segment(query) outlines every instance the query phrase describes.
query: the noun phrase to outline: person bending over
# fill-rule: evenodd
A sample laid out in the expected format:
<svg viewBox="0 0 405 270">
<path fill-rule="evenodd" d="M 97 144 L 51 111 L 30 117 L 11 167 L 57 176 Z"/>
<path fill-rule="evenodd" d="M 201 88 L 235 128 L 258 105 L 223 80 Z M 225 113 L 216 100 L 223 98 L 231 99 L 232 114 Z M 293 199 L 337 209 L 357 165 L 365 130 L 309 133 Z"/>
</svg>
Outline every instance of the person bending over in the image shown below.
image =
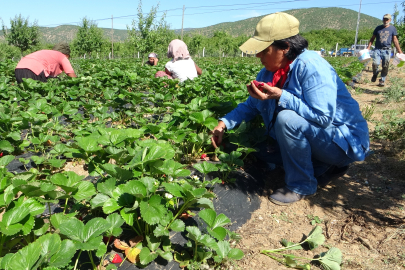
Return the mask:
<svg viewBox="0 0 405 270">
<path fill-rule="evenodd" d="M 22 83 L 22 78 L 29 78 L 40 81 L 47 82 L 48 78 L 52 78 L 57 76 L 64 71 L 68 76 L 73 77 L 77 77 L 69 61 L 70 55 L 70 46 L 66 43 L 60 43 L 55 45 L 52 50 L 41 50 L 30 54 L 22 58 L 17 65 L 15 71 L 15 76 L 18 83 Z"/>
</svg>

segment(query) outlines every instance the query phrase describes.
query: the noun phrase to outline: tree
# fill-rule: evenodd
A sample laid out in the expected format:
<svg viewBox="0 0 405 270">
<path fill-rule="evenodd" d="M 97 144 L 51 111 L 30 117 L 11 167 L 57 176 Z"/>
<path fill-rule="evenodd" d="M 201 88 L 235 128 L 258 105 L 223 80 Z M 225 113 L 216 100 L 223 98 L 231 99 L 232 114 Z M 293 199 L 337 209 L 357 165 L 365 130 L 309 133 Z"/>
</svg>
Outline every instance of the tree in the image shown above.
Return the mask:
<svg viewBox="0 0 405 270">
<path fill-rule="evenodd" d="M 197 54 L 198 54 L 199 57 L 201 52 L 202 55 L 203 45 L 204 41 L 206 38 L 199 34 L 195 34 L 197 35 L 193 35 L 193 36 L 191 39 L 190 44 L 188 44 L 188 45 L 190 52 L 190 53 Z"/>
<path fill-rule="evenodd" d="M 76 53 L 80 55 L 86 54 L 90 54 L 90 56 L 92 52 L 101 52 L 103 45 L 107 42 L 104 38 L 102 29 L 98 28 L 95 22 L 88 20 L 85 16 L 82 21 L 75 38 L 72 44 L 72 50 Z"/>
<path fill-rule="evenodd" d="M 158 22 L 156 21 L 158 5 L 155 8 L 153 5 L 148 15 L 144 15 L 142 11 L 142 1 L 139 1 L 137 17 L 137 20 L 133 19 L 131 27 L 127 25 L 128 35 L 128 39 L 131 44 L 136 51 L 140 52 L 143 59 L 146 54 L 153 51 L 157 51 L 167 47 L 171 40 L 175 38 L 174 32 L 170 30 L 165 20 L 165 13 Z"/>
<path fill-rule="evenodd" d="M 36 20 L 31 26 L 29 23 L 28 18 L 23 18 L 21 14 L 10 20 L 11 29 L 8 32 L 7 29 L 3 22 L 2 29 L 6 39 L 9 45 L 13 45 L 19 48 L 22 56 L 23 52 L 39 44 L 39 29 L 37 25 Z"/>
<path fill-rule="evenodd" d="M 235 47 L 236 47 L 236 44 L 234 43 L 235 39 L 233 38 L 227 33 L 223 31 L 215 31 L 212 39 L 220 54 L 220 58 L 224 52 L 224 54 L 227 54 L 233 52 Z"/>
<path fill-rule="evenodd" d="M 399 12 L 396 4 L 395 3 L 394 10 L 393 23 L 397 30 L 398 35 L 398 39 L 400 47 L 404 48 L 405 46 L 405 37 L 404 33 L 405 29 L 405 17 L 399 17 Z M 405 12 L 405 2 L 403 2 L 401 3 L 403 10 L 404 14 Z"/>
</svg>

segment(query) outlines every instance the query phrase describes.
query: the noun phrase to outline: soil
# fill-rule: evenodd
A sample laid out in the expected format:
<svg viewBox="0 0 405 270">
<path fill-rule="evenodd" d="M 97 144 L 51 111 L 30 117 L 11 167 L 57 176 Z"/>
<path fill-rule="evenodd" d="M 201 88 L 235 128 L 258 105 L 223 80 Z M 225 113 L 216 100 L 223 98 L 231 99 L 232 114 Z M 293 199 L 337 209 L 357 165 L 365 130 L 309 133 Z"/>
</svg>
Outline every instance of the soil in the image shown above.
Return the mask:
<svg viewBox="0 0 405 270">
<path fill-rule="evenodd" d="M 374 111 L 369 120 L 369 124 L 372 154 L 367 157 L 365 161 L 351 164 L 347 174 L 325 187 L 317 190 L 316 195 L 289 206 L 279 206 L 270 202 L 267 197 L 274 190 L 284 185 L 284 172 L 280 169 L 260 174 L 265 177 L 266 187 L 261 197 L 261 205 L 259 209 L 252 213 L 252 218 L 237 231 L 241 237 L 237 247 L 243 250 L 245 256 L 233 269 L 288 269 L 279 263 L 259 252 L 265 249 L 273 249 L 282 247 L 280 240 L 285 239 L 296 243 L 305 238 L 314 227 L 310 222 L 316 219 L 321 223 L 315 224 L 322 227 L 326 240 L 324 245 L 313 250 L 307 250 L 293 251 L 298 256 L 312 258 L 331 247 L 337 247 L 342 251 L 343 257 L 342 269 L 405 269 L 405 160 L 402 152 L 395 148 L 393 144 L 386 141 L 380 141 L 372 137 L 372 133 L 377 123 L 381 122 L 386 111 L 394 111 L 404 118 L 405 104 L 396 102 L 386 103 L 382 94 L 391 86 L 392 78 L 405 78 L 405 68 L 390 67 L 385 87 L 377 87 L 378 82 L 371 83 L 371 63 L 363 70 L 360 82 L 351 91 L 352 95 L 359 103 L 361 109 L 374 105 Z M 320 269 L 320 265 L 312 265 L 311 269 Z M 245 169 L 249 174 L 249 165 Z"/>
</svg>

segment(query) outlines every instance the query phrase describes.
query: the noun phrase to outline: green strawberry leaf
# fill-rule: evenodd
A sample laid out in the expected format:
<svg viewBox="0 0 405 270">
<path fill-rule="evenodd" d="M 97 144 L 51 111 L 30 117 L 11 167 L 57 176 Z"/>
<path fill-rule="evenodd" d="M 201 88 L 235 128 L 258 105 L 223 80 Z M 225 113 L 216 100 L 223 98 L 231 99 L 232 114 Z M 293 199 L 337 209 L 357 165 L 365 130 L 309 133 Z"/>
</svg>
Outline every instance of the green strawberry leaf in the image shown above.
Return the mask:
<svg viewBox="0 0 405 270">
<path fill-rule="evenodd" d="M 14 148 L 9 141 L 5 140 L 1 140 L 3 141 L 0 141 L 0 150 L 2 151 L 6 151 L 10 153 L 12 153 L 14 150 Z"/>
<path fill-rule="evenodd" d="M 152 225 L 159 223 L 161 218 L 165 214 L 167 210 L 162 202 L 162 198 L 158 195 L 154 195 L 147 201 L 142 201 L 140 204 L 140 209 L 142 218 L 149 224 Z"/>
<path fill-rule="evenodd" d="M 342 254 L 340 250 L 340 249 L 333 247 L 330 249 L 325 253 L 321 253 L 320 256 L 319 260 L 322 266 L 327 270 L 340 270 L 340 266 L 342 262 Z"/>
<path fill-rule="evenodd" d="M 147 189 L 148 192 L 152 193 L 156 191 L 157 187 L 155 185 L 156 179 L 151 177 L 144 177 L 138 180 L 141 182 L 142 182 Z"/>
<path fill-rule="evenodd" d="M 153 252 L 157 250 L 156 249 L 160 246 L 161 242 L 158 238 L 152 235 L 150 236 L 146 236 L 147 244 L 148 248 Z"/>
<path fill-rule="evenodd" d="M 320 226 L 316 226 L 310 233 L 305 241 L 308 243 L 311 250 L 319 246 L 317 245 L 322 245 L 325 241 L 325 237 L 322 233 L 322 229 Z"/>
<path fill-rule="evenodd" d="M 219 257 L 222 258 L 226 258 L 231 249 L 228 241 L 220 241 L 216 244 L 218 244 L 218 249 L 216 251 Z"/>
<path fill-rule="evenodd" d="M 165 182 L 161 184 L 165 187 L 165 188 L 167 192 L 171 193 L 172 195 L 177 197 L 182 198 L 184 197 L 184 191 L 182 187 L 179 184 L 175 183 L 167 183 Z"/>
<path fill-rule="evenodd" d="M 78 201 L 84 200 L 89 198 L 96 194 L 96 190 L 94 186 L 91 182 L 83 181 L 84 182 L 80 182 L 76 187 L 77 187 L 77 191 L 73 193 L 73 197 Z"/>
<path fill-rule="evenodd" d="M 228 258 L 236 260 L 239 260 L 243 258 L 244 254 L 240 249 L 235 248 L 230 250 L 227 256 L 228 256 Z"/>
<path fill-rule="evenodd" d="M 94 218 L 87 222 L 87 223 L 84 227 L 83 231 L 82 232 L 82 236 L 83 242 L 87 241 L 91 238 L 97 237 L 105 232 L 110 228 L 110 224 L 108 220 L 101 218 Z"/>
<path fill-rule="evenodd" d="M 90 238 L 88 241 L 83 243 L 78 241 L 73 241 L 78 248 L 79 249 L 81 249 L 85 251 L 97 250 L 99 246 L 102 241 L 102 237 L 101 235 L 93 238 Z"/>
<path fill-rule="evenodd" d="M 134 213 L 130 212 L 131 213 L 126 213 L 124 208 L 120 212 L 121 216 L 125 222 L 126 223 L 130 226 L 133 226 L 134 222 L 134 219 L 138 216 Z"/>
<path fill-rule="evenodd" d="M 37 241 L 40 244 L 41 248 L 41 255 L 44 256 L 51 256 L 55 253 L 57 252 L 60 247 L 61 244 L 61 240 L 59 234 L 51 234 L 49 233 L 38 238 Z"/>
<path fill-rule="evenodd" d="M 217 241 L 213 238 L 206 234 L 201 237 L 200 238 L 200 242 L 204 244 L 206 246 L 210 248 L 215 250 L 218 249 Z"/>
<path fill-rule="evenodd" d="M 209 227 L 213 227 L 216 216 L 216 212 L 214 210 L 210 209 L 206 209 L 202 210 L 198 213 L 199 217 L 203 219 L 207 224 Z"/>
<path fill-rule="evenodd" d="M 222 227 L 227 224 L 231 222 L 229 218 L 227 217 L 222 213 L 220 214 L 216 217 L 212 227 L 212 229 L 214 229 L 218 227 Z"/>
<path fill-rule="evenodd" d="M 124 181 L 128 180 L 133 178 L 133 174 L 131 170 L 126 170 L 114 164 L 107 163 L 101 165 L 102 169 L 104 169 L 107 173 L 113 177 L 114 177 L 119 180 Z"/>
<path fill-rule="evenodd" d="M 97 138 L 90 136 L 86 137 L 76 137 L 76 139 L 77 145 L 85 151 L 89 153 L 95 152 L 101 150 L 102 148 L 98 146 L 98 143 Z"/>
<path fill-rule="evenodd" d="M 107 253 L 107 246 L 102 242 L 100 242 L 99 246 L 96 252 L 96 256 L 98 257 L 102 257 L 103 255 Z"/>
<path fill-rule="evenodd" d="M 125 189 L 127 193 L 138 196 L 142 198 L 146 196 L 147 194 L 145 185 L 140 181 L 136 180 L 134 180 L 127 182 L 125 185 Z"/>
<path fill-rule="evenodd" d="M 11 161 L 13 161 L 15 157 L 11 155 L 7 155 L 0 158 L 0 168 L 3 167 L 7 166 L 10 162 L 11 164 Z"/>
<path fill-rule="evenodd" d="M 73 217 L 77 214 L 74 212 L 66 215 L 63 213 L 57 213 L 52 215 L 50 219 L 52 225 L 55 229 L 59 229 L 61 224 L 67 220 L 70 219 L 75 218 Z"/>
<path fill-rule="evenodd" d="M 201 232 L 199 228 L 195 226 L 187 226 L 186 229 L 189 233 L 188 233 L 187 237 L 195 241 L 199 242 L 199 241 L 201 237 Z"/>
<path fill-rule="evenodd" d="M 108 178 L 105 182 L 97 184 L 97 189 L 98 191 L 107 195 L 111 197 L 113 197 L 113 190 L 115 189 L 116 185 L 116 179 L 114 178 Z"/>
<path fill-rule="evenodd" d="M 116 237 L 120 235 L 122 232 L 122 228 L 120 227 L 124 224 L 124 220 L 118 213 L 114 213 L 108 216 L 107 216 L 106 220 L 109 224 L 110 227 L 109 228 L 107 231 L 108 234 Z"/>
<path fill-rule="evenodd" d="M 105 203 L 105 202 L 111 198 L 106 195 L 101 193 L 98 193 L 95 197 L 94 196 L 90 202 L 92 210 L 98 207 L 102 207 Z"/>
<path fill-rule="evenodd" d="M 14 270 L 28 269 L 32 269 L 35 264 L 39 258 L 41 254 L 41 247 L 39 242 L 34 242 L 29 244 L 25 247 L 21 249 L 16 253 L 14 255 L 8 263 L 7 265 L 7 269 Z"/>
<path fill-rule="evenodd" d="M 168 251 L 165 251 L 165 252 L 159 249 L 156 251 L 158 255 L 169 262 L 171 262 L 173 260 L 173 256 L 172 252 Z"/>
<path fill-rule="evenodd" d="M 197 200 L 197 207 L 202 208 L 209 208 L 213 210 L 214 210 L 214 206 L 212 201 L 210 199 L 206 198 L 201 198 Z"/>
<path fill-rule="evenodd" d="M 154 260 L 158 257 L 158 254 L 156 253 L 151 253 L 151 252 L 148 247 L 143 247 L 139 255 L 140 261 L 140 262 L 142 265 L 146 265 L 153 261 Z"/>
<path fill-rule="evenodd" d="M 170 234 L 168 229 L 167 229 L 163 226 L 159 224 L 155 229 L 153 232 L 154 234 L 154 236 L 158 237 L 165 236 L 169 236 L 169 234 Z"/>
<path fill-rule="evenodd" d="M 227 233 L 225 228 L 220 227 L 218 227 L 214 229 L 207 228 L 208 233 L 212 236 L 216 238 L 217 240 L 221 241 L 225 238 Z"/>
<path fill-rule="evenodd" d="M 200 172 L 204 174 L 209 174 L 207 173 L 218 171 L 218 168 L 214 164 L 206 162 L 201 162 L 203 163 L 197 163 L 192 166 Z"/>
<path fill-rule="evenodd" d="M 69 238 L 77 241 L 82 242 L 84 241 L 83 237 L 83 233 L 85 225 L 84 225 L 82 221 L 81 221 L 76 218 L 70 218 L 66 220 L 59 224 L 59 229 L 61 233 L 65 235 Z"/>
<path fill-rule="evenodd" d="M 185 223 L 181 220 L 177 219 L 170 225 L 170 229 L 177 232 L 183 232 L 185 228 Z"/>
</svg>

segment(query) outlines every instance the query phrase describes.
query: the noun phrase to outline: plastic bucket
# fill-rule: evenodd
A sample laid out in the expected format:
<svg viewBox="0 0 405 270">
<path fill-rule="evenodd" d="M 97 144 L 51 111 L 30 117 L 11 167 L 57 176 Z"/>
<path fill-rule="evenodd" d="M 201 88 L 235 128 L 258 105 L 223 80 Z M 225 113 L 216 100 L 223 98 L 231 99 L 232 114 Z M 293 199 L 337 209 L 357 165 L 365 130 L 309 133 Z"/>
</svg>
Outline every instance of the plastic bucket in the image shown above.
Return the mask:
<svg viewBox="0 0 405 270">
<path fill-rule="evenodd" d="M 359 54 L 358 60 L 361 62 L 365 62 L 371 58 L 370 55 L 370 54 L 369 50 L 365 49 L 360 51 L 359 50 L 358 56 Z"/>
<path fill-rule="evenodd" d="M 401 54 L 397 53 L 393 61 L 393 65 L 394 65 L 398 67 L 402 67 L 405 63 L 405 54 Z"/>
</svg>

